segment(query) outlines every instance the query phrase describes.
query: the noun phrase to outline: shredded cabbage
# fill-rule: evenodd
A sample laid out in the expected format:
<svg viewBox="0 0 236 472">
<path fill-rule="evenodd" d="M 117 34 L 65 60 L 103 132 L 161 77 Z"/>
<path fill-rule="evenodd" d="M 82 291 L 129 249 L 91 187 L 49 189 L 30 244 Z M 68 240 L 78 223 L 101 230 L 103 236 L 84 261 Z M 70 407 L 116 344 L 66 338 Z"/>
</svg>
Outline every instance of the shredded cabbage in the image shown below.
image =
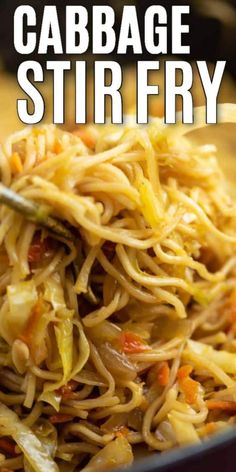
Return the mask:
<svg viewBox="0 0 236 472">
<path fill-rule="evenodd" d="M 7 296 L 9 304 L 9 314 L 7 319 L 8 333 L 8 337 L 7 341 L 12 342 L 22 331 L 31 313 L 31 311 L 38 299 L 38 296 L 34 281 L 30 280 L 31 281 L 21 282 L 7 287 Z"/>
<path fill-rule="evenodd" d="M 15 441 L 24 454 L 26 459 L 29 463 L 35 472 L 58 472 L 59 470 L 57 465 L 52 459 L 49 454 L 47 448 L 40 441 L 30 428 L 21 422 L 15 412 L 12 411 L 7 407 L 4 404 L 0 403 L 0 434 L 4 436 L 11 436 Z"/>
<path fill-rule="evenodd" d="M 90 351 L 88 342 L 83 330 L 81 323 L 71 320 L 71 326 L 75 325 L 77 327 L 79 339 L 78 340 L 78 354 L 76 363 L 73 367 L 69 368 L 70 364 L 70 359 L 72 359 L 73 351 L 73 347 L 74 343 L 72 338 L 71 344 L 72 352 L 70 350 L 68 359 L 65 351 L 68 339 L 62 342 L 61 351 L 63 354 L 64 369 L 66 369 L 66 375 L 63 373 L 62 379 L 58 382 L 54 383 L 45 383 L 43 392 L 40 396 L 38 400 L 47 402 L 53 406 L 59 412 L 60 402 L 61 399 L 56 392 L 57 390 L 68 382 L 78 374 L 82 369 L 88 360 Z"/>
<path fill-rule="evenodd" d="M 182 445 L 192 443 L 200 442 L 200 440 L 196 431 L 192 423 L 190 422 L 181 420 L 180 418 L 176 416 L 174 411 L 171 411 L 167 416 L 172 426 L 176 436 L 177 444 Z"/>
<path fill-rule="evenodd" d="M 133 455 L 131 446 L 125 437 L 119 437 L 108 444 L 91 459 L 87 466 L 83 468 L 81 472 L 98 472 L 102 470 L 109 470 L 114 467 L 125 466 L 131 465 L 133 461 Z"/>
<path fill-rule="evenodd" d="M 59 275 L 55 273 L 44 282 L 45 291 L 44 294 L 44 299 L 51 303 L 52 306 L 55 311 L 65 307 L 65 302 L 63 289 L 61 284 Z"/>
<path fill-rule="evenodd" d="M 55 332 L 57 343 L 58 349 L 61 357 L 63 369 L 63 378 L 62 380 L 63 384 L 67 383 L 71 373 L 73 360 L 73 316 L 74 312 L 65 308 L 59 311 L 58 314 L 60 321 L 56 327 L 55 325 Z"/>
<path fill-rule="evenodd" d="M 231 353 L 223 350 L 217 351 L 212 346 L 199 342 L 191 340 L 188 340 L 187 343 L 188 348 L 196 354 L 202 355 L 216 364 L 223 369 L 226 373 L 231 374 L 236 374 L 236 353 Z"/>
</svg>

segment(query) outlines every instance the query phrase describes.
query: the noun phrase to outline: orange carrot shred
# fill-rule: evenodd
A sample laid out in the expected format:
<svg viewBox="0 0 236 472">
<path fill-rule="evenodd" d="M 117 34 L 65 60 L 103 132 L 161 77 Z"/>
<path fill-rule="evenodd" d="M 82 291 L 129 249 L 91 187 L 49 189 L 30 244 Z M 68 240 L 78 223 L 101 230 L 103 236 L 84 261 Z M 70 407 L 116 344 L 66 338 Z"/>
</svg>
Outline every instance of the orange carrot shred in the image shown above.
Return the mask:
<svg viewBox="0 0 236 472">
<path fill-rule="evenodd" d="M 49 417 L 49 421 L 53 424 L 59 424 L 68 422 L 72 420 L 73 418 L 73 416 L 64 414 L 56 414 L 58 415 L 51 416 Z"/>
<path fill-rule="evenodd" d="M 190 365 L 185 365 L 181 367 L 180 367 L 178 371 L 177 376 L 178 379 L 182 379 L 189 376 L 192 372 L 193 371 L 193 367 Z"/>
<path fill-rule="evenodd" d="M 17 338 L 22 341 L 28 346 L 30 353 L 35 364 L 38 365 L 47 357 L 47 348 L 45 340 L 38 344 L 35 340 L 37 340 L 38 328 L 41 318 L 44 313 L 44 306 L 42 298 L 39 298 L 37 302 L 33 308 L 30 316 L 22 332 Z"/>
<path fill-rule="evenodd" d="M 161 386 L 165 387 L 168 383 L 169 379 L 170 371 L 169 367 L 168 362 L 164 361 L 166 362 L 161 363 L 161 364 L 158 370 L 157 375 L 158 382 Z"/>
<path fill-rule="evenodd" d="M 74 391 L 76 390 L 78 386 L 78 382 L 72 380 L 67 383 L 67 384 L 63 386 L 59 389 L 57 391 L 58 394 L 62 396 L 63 399 L 66 399 L 73 398 Z"/>
<path fill-rule="evenodd" d="M 186 399 L 186 402 L 190 404 L 195 404 L 197 400 L 198 389 L 199 383 L 189 377 L 187 377 L 180 380 L 180 386 L 182 389 Z"/>
<path fill-rule="evenodd" d="M 129 429 L 127 427 L 123 426 L 121 427 L 120 427 L 118 431 L 115 432 L 115 436 L 118 437 L 126 437 L 129 433 Z"/>
<path fill-rule="evenodd" d="M 232 401 L 216 400 L 212 399 L 210 400 L 206 400 L 206 404 L 209 410 L 219 410 L 232 411 L 236 411 L 236 402 Z"/>
<path fill-rule="evenodd" d="M 180 367 L 177 374 L 177 379 L 178 377 L 180 387 L 182 390 L 185 396 L 186 400 L 187 403 L 191 404 L 195 404 L 197 400 L 197 397 L 199 384 L 196 380 L 191 379 L 189 375 L 192 373 L 193 369 L 194 368 L 190 365 L 185 365 L 181 367 Z"/>
<path fill-rule="evenodd" d="M 118 341 L 121 347 L 122 351 L 129 354 L 138 353 L 151 349 L 148 345 L 143 342 L 142 338 L 134 333 L 126 331 L 123 331 L 119 337 Z"/>
</svg>

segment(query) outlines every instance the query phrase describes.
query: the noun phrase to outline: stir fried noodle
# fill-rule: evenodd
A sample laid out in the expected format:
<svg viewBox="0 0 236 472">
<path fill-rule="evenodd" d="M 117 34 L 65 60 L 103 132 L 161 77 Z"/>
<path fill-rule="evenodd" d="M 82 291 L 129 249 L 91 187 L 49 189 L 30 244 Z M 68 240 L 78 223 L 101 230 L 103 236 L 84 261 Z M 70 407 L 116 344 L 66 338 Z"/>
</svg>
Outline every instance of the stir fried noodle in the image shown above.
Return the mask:
<svg viewBox="0 0 236 472">
<path fill-rule="evenodd" d="M 236 394 L 236 202 L 232 201 L 227 191 L 227 182 L 219 167 L 213 145 L 195 147 L 174 131 L 179 127 L 167 127 L 155 120 L 148 127 L 128 126 L 87 126 L 72 133 L 65 132 L 52 126 L 24 130 L 10 137 L 2 147 L 0 157 L 1 183 L 26 199 L 39 205 L 42 219 L 31 222 L 26 215 L 1 204 L 0 212 L 0 466 L 8 470 L 45 471 L 93 471 L 131 464 L 135 450 L 144 444 L 151 451 L 164 451 L 178 445 L 200 442 L 214 432 L 228 427 L 235 422 Z M 49 215 L 62 222 L 72 238 L 65 238 L 47 230 L 43 223 Z"/>
</svg>

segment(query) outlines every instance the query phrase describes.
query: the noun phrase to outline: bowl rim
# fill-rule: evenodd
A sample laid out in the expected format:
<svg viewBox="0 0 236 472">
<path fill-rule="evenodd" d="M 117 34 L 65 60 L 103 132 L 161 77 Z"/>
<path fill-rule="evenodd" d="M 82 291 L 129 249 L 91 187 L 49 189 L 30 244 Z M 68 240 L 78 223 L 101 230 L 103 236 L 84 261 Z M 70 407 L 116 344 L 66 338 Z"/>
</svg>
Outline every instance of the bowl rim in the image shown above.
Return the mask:
<svg viewBox="0 0 236 472">
<path fill-rule="evenodd" d="M 152 457 L 138 460 L 129 468 L 129 472 L 163 472 L 171 466 L 175 466 L 176 467 L 190 460 L 194 460 L 200 456 L 202 458 L 212 453 L 215 449 L 220 450 L 234 443 L 236 444 L 236 426 L 227 431 L 216 433 L 213 437 L 199 444 L 180 447 L 174 449 L 170 451 L 166 451 L 163 453 L 156 454 Z"/>
</svg>

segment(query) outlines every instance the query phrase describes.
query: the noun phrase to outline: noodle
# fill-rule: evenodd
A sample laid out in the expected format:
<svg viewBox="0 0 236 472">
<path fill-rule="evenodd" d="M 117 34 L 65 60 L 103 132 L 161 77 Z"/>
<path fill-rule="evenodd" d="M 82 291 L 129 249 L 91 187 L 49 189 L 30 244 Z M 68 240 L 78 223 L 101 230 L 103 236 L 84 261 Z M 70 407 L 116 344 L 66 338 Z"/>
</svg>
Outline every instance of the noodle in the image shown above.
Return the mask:
<svg viewBox="0 0 236 472">
<path fill-rule="evenodd" d="M 32 470 L 38 472 L 64 470 L 70 461 L 77 470 L 92 470 L 98 462 L 103 470 L 130 463 L 133 451 L 142 443 L 156 451 L 165 451 L 177 445 L 198 442 L 210 435 L 207 424 L 214 424 L 217 431 L 233 424 L 236 407 L 236 203 L 227 192 L 227 181 L 219 167 L 214 146 L 195 147 L 183 137 L 184 127 L 168 128 L 158 120 L 145 127 L 90 126 L 70 134 L 53 126 L 30 128 L 10 136 L 0 149 L 0 174 L 2 184 L 38 205 L 43 217 L 59 220 L 71 235 L 70 239 L 47 229 L 46 220 L 28 221 L 27 216 L 0 204 L 0 468 Z M 22 164 L 21 171 L 12 170 L 11 157 L 16 152 Z M 82 140 L 85 131 L 93 136 L 90 147 Z"/>
</svg>

